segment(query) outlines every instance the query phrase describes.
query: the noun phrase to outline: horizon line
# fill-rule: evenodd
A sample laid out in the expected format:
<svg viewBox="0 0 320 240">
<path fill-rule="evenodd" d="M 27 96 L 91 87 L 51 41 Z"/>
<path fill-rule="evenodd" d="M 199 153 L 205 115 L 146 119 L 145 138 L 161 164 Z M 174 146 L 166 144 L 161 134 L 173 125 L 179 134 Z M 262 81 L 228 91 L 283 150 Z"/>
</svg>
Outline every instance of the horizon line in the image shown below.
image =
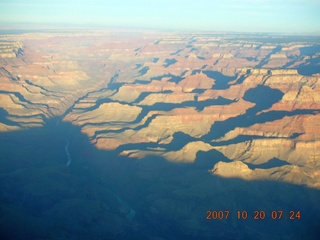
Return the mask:
<svg viewBox="0 0 320 240">
<path fill-rule="evenodd" d="M 197 33 L 230 34 L 240 34 L 265 35 L 298 36 L 315 37 L 320 36 L 320 32 L 292 32 L 270 31 L 250 31 L 224 30 L 204 29 L 184 28 L 186 29 L 176 27 L 172 28 L 164 27 L 157 27 L 153 28 L 144 26 L 125 26 L 121 25 L 117 26 L 116 25 L 96 24 L 90 24 L 92 23 L 85 24 L 63 23 L 44 23 L 42 24 L 29 22 L 27 23 L 22 23 L 17 22 L 13 23 L 0 23 L 0 30 L 13 30 L 28 31 L 35 30 L 44 31 L 67 30 L 71 31 L 92 30 L 116 30 L 139 31 L 143 31 L 166 32 L 174 32 Z"/>
</svg>

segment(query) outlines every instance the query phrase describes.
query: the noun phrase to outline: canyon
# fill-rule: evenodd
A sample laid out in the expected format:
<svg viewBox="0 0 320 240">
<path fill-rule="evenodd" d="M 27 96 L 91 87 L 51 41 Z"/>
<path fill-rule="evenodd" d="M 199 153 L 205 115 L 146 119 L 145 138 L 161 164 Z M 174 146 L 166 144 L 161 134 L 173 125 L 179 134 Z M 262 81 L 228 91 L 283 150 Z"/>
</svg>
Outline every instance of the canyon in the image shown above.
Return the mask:
<svg viewBox="0 0 320 240">
<path fill-rule="evenodd" d="M 236 179 L 246 182 L 252 187 L 255 182 L 264 181 L 277 182 L 315 191 L 316 200 L 320 184 L 320 41 L 310 41 L 306 38 L 273 36 L 248 36 L 240 34 L 171 33 L 146 31 L 92 30 L 67 32 L 46 32 L 0 35 L 0 135 L 50 127 L 54 129 L 66 125 L 76 128 L 89 144 L 88 148 L 103 152 L 114 159 L 109 167 L 114 171 L 123 171 L 116 168 L 123 161 L 130 165 L 134 161 L 139 167 L 135 173 L 139 178 L 154 181 L 157 187 L 177 181 L 177 177 L 172 174 L 166 164 L 173 164 L 176 171 L 188 171 L 206 161 L 204 172 L 189 172 L 190 178 L 184 177 L 183 188 L 167 194 L 181 200 L 184 195 L 193 206 L 201 196 L 196 193 L 201 189 Z M 175 220 L 181 222 L 181 229 L 188 234 L 192 226 L 200 235 L 201 229 L 209 226 L 192 219 L 184 219 L 177 202 L 168 202 L 169 197 L 161 196 L 151 189 L 147 198 L 151 205 L 150 211 L 155 215 L 175 213 Z M 65 149 L 68 158 L 61 165 L 72 168 L 77 160 L 72 154 L 76 139 L 64 135 L 61 142 L 62 155 Z M 167 171 L 162 179 L 150 180 L 152 164 L 156 164 L 160 159 L 166 162 L 159 165 L 159 172 Z M 108 200 L 112 210 L 118 203 L 128 205 L 111 189 Z M 132 208 L 119 206 L 124 217 L 133 212 Z M 122 225 L 118 219 L 113 223 L 118 232 Z M 198 213 L 205 210 L 197 205 L 194 211 Z M 220 221 L 222 228 L 226 227 L 226 222 Z M 271 236 L 261 234 L 261 240 Z M 205 178 L 201 185 L 196 179 Z M 187 192 L 190 181 L 193 187 Z M 288 233 L 284 228 L 282 237 Z M 226 207 L 222 202 L 219 207 Z M 234 231 L 230 236 L 235 238 Z M 126 221 L 132 221 L 130 216 Z"/>
<path fill-rule="evenodd" d="M 2 118 L 1 132 L 44 126 L 46 120 L 61 115 L 61 120 L 80 127 L 82 131 L 98 149 L 111 150 L 118 150 L 121 155 L 137 156 L 156 155 L 163 156 L 170 161 L 195 161 L 197 152 L 202 151 L 203 142 L 208 146 L 204 149 L 215 149 L 221 152 L 232 161 L 239 160 L 252 164 L 263 164 L 274 158 L 282 159 L 304 171 L 311 171 L 312 181 L 305 181 L 308 186 L 319 188 L 319 128 L 319 106 L 320 102 L 319 73 L 308 75 L 300 73 L 299 69 L 308 64 L 309 59 L 318 59 L 320 54 L 317 50 L 312 54 L 302 54 L 304 49 L 312 49 L 312 44 L 296 42 L 272 44 L 233 39 L 229 36 L 210 37 L 201 34 L 184 36 L 143 34 L 119 35 L 99 31 L 92 33 L 56 34 L 24 34 L 1 37 L 1 85 L 0 90 Z M 179 149 L 173 149 L 174 133 L 182 133 L 192 137 Z M 149 149 L 148 145 L 163 147 L 161 151 Z M 184 157 L 170 157 L 178 152 L 184 152 Z M 214 126 L 220 126 L 217 132 Z M 313 67 L 319 69 L 319 64 Z"/>
</svg>

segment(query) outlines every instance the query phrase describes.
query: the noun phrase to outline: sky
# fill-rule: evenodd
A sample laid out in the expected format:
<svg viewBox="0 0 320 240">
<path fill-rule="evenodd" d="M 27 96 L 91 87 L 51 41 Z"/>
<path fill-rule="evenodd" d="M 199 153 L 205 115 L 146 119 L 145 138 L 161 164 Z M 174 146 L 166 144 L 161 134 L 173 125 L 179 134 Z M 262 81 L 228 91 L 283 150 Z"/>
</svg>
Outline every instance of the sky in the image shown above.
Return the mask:
<svg viewBox="0 0 320 240">
<path fill-rule="evenodd" d="M 34 24 L 39 26 L 62 25 L 66 26 L 71 25 L 82 27 L 91 26 L 102 27 L 145 28 L 152 29 L 175 30 L 210 31 L 262 32 L 298 34 L 320 34 L 320 0 L 183 0 L 70 0 L 0 0 L 0 26 L 11 27 L 21 24 Z"/>
</svg>

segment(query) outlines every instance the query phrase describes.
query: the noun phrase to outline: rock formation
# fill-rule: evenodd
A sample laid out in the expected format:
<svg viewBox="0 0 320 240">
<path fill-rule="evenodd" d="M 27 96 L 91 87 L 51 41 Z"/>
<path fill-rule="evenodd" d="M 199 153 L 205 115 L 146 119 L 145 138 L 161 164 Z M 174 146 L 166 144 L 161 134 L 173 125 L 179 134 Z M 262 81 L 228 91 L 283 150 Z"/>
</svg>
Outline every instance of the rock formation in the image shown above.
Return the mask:
<svg viewBox="0 0 320 240">
<path fill-rule="evenodd" d="M 131 33 L 129 42 L 118 33 L 102 31 L 63 33 L 44 33 L 0 36 L 0 131 L 5 132 L 44 126 L 50 118 L 55 118 L 76 125 L 97 148 L 136 158 L 144 158 L 148 156 L 158 156 L 174 162 L 195 162 L 198 154 L 216 150 L 232 162 L 220 162 L 213 166 L 212 173 L 223 177 L 235 177 L 249 180 L 266 179 L 282 181 L 319 188 L 320 154 L 320 140 L 319 115 L 320 97 L 318 61 L 319 52 L 308 42 L 269 42 L 265 39 L 255 39 L 225 35 L 209 36 L 201 34 L 185 35 L 150 33 Z M 260 164 L 265 164 L 275 158 L 286 161 L 289 166 L 280 166 L 268 169 L 259 169 Z M 179 140 L 179 134 L 186 136 Z"/>
</svg>

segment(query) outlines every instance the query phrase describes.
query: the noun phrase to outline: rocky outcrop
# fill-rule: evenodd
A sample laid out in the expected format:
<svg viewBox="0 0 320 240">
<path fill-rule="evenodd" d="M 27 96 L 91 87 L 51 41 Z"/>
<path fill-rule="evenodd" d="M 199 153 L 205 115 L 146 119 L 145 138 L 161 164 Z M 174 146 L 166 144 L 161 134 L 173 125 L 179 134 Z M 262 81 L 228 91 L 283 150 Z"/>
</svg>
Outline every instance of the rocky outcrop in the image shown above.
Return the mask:
<svg viewBox="0 0 320 240">
<path fill-rule="evenodd" d="M 19 53 L 23 47 L 23 46 L 22 42 L 10 41 L 2 37 L 1 39 L 0 37 L 0 59 L 11 58 L 16 58 Z"/>
<path fill-rule="evenodd" d="M 260 169 L 258 168 L 253 170 L 248 167 L 248 165 L 240 161 L 235 161 L 228 163 L 222 162 L 218 162 L 213 168 L 210 172 L 214 175 L 219 176 L 225 178 L 238 178 L 246 180 L 259 180 L 270 179 L 275 181 L 279 181 L 288 182 L 300 185 L 305 185 L 306 183 L 311 187 L 315 188 L 319 188 L 320 186 L 318 179 L 314 178 L 315 174 L 317 177 L 319 170 L 313 170 L 309 168 L 300 167 L 296 165 L 292 165 L 286 166 L 276 167 L 268 169 Z"/>
<path fill-rule="evenodd" d="M 182 163 L 191 163 L 195 162 L 198 152 L 203 151 L 201 152 L 206 152 L 214 148 L 209 144 L 205 143 L 201 141 L 196 141 L 194 142 L 190 142 L 188 143 L 180 149 L 176 151 L 168 151 L 167 149 L 159 148 L 152 149 L 146 150 L 126 150 L 122 152 L 121 153 L 122 156 L 127 156 L 133 158 L 137 158 L 142 159 L 146 157 L 155 156 L 162 157 L 169 161 L 173 162 Z"/>
<path fill-rule="evenodd" d="M 92 124 L 101 123 L 107 122 L 111 124 L 115 122 L 127 123 L 134 121 L 142 110 L 140 107 L 122 104 L 115 102 L 109 103 L 103 103 L 97 108 L 91 111 L 87 111 L 87 109 L 80 110 L 77 114 L 73 113 L 69 114 L 64 120 L 74 122 L 74 124 L 81 126 L 83 123 L 88 123 Z"/>
<path fill-rule="evenodd" d="M 280 71 L 273 70 L 277 72 L 272 72 L 272 76 L 265 80 L 265 84 L 273 88 L 277 88 L 284 93 L 282 100 L 274 104 L 272 107 L 273 110 L 285 110 L 308 109 L 319 109 L 320 100 L 318 92 L 319 90 L 319 77 L 314 76 L 306 77 L 300 75 L 294 70 L 286 71 L 278 70 Z"/>
<path fill-rule="evenodd" d="M 186 78 L 179 82 L 178 86 L 181 86 L 183 92 L 191 92 L 196 89 L 211 89 L 215 82 L 212 78 L 207 77 L 207 75 L 206 75 L 201 72 L 202 73 L 197 73 L 194 75 L 190 75 L 186 77 Z"/>
<path fill-rule="evenodd" d="M 240 161 L 235 161 L 233 162 L 228 163 L 222 162 L 218 162 L 210 172 L 215 175 L 227 178 L 240 178 L 248 180 L 250 180 L 250 175 L 252 174 L 252 170 L 244 163 Z"/>
<path fill-rule="evenodd" d="M 154 117 L 148 125 L 138 130 L 125 128 L 123 132 L 115 133 L 103 133 L 96 136 L 97 137 L 96 146 L 101 149 L 107 149 L 111 150 L 119 146 L 131 143 L 152 142 L 156 142 L 164 144 L 168 144 L 172 141 L 174 133 L 178 132 L 182 132 L 196 138 L 200 138 L 209 132 L 212 124 L 216 121 L 223 121 L 229 118 L 237 116 L 245 112 L 248 107 L 253 105 L 244 101 L 240 101 L 226 106 L 209 106 L 200 112 L 193 108 L 179 108 L 166 112 L 156 112 Z M 234 112 L 234 108 L 238 109 L 238 112 Z"/>
</svg>

